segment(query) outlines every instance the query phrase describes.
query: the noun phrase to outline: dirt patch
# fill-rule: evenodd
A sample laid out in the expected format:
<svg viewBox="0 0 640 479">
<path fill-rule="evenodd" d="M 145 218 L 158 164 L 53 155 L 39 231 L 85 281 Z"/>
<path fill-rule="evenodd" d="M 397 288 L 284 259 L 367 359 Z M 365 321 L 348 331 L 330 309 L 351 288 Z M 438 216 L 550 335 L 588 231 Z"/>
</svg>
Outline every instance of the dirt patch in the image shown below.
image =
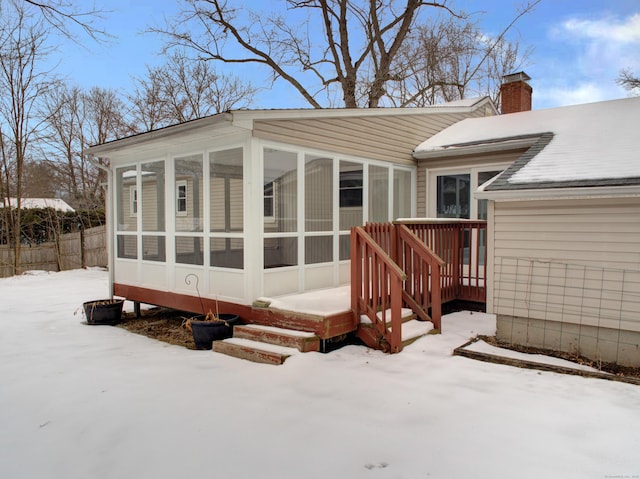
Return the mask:
<svg viewBox="0 0 640 479">
<path fill-rule="evenodd" d="M 484 341 L 494 346 L 519 352 L 531 354 L 540 354 L 558 358 L 594 368 L 602 372 L 613 374 L 620 377 L 627 377 L 640 378 L 640 368 L 627 367 L 618 365 L 613 363 L 605 363 L 592 360 L 580 355 L 550 350 L 514 345 L 500 341 L 494 336 L 478 336 Z"/>
<path fill-rule="evenodd" d="M 195 350 L 197 349 L 193 340 L 192 334 L 182 326 L 183 321 L 191 314 L 186 312 L 159 308 L 156 308 L 148 310 L 142 311 L 140 318 L 136 318 L 135 313 L 123 313 L 121 322 L 117 326 L 134 333 L 139 334 L 161 341 Z"/>
</svg>

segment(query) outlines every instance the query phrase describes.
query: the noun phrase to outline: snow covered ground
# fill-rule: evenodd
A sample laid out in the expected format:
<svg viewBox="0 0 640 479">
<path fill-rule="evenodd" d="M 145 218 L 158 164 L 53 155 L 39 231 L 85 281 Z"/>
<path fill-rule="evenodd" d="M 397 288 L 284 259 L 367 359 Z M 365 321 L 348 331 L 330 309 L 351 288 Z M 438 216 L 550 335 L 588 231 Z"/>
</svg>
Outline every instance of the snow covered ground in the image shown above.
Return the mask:
<svg viewBox="0 0 640 479">
<path fill-rule="evenodd" d="M 94 269 L 0 279 L 0 478 L 8 478 L 246 478 L 589 478 L 640 477 L 640 386 L 490 364 L 451 355 L 452 350 L 477 334 L 492 334 L 494 318 L 483 314 L 458 313 L 443 318 L 443 334 L 422 338 L 395 356 L 352 345 L 325 355 L 314 353 L 298 354 L 279 367 L 251 363 L 205 351 L 193 351 L 155 341 L 114 327 L 82 325 L 81 302 L 106 297 L 107 272 Z"/>
</svg>

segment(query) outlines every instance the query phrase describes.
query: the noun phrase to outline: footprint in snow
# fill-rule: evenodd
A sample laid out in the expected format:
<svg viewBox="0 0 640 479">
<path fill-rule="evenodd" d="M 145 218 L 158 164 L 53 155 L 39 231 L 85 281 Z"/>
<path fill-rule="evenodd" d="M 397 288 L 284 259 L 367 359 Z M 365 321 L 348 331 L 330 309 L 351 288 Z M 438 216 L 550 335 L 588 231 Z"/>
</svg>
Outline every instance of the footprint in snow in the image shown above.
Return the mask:
<svg viewBox="0 0 640 479">
<path fill-rule="evenodd" d="M 386 468 L 388 465 L 389 464 L 385 462 L 381 462 L 377 464 L 370 464 L 372 463 L 365 464 L 365 466 L 364 467 L 370 470 L 374 469 L 375 468 L 381 468 L 379 469 Z"/>
</svg>

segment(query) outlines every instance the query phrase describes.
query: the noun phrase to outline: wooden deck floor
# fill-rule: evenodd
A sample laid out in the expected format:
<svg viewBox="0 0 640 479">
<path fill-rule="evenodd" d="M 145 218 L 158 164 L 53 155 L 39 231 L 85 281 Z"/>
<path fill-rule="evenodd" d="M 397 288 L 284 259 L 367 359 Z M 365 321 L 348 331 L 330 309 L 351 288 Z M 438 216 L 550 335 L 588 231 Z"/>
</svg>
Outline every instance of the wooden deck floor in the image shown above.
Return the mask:
<svg viewBox="0 0 640 479">
<path fill-rule="evenodd" d="M 220 301 L 218 305 L 221 313 L 238 314 L 244 323 L 271 326 L 315 333 L 320 339 L 328 339 L 341 336 L 357 329 L 350 306 L 350 287 L 346 286 L 273 298 L 260 298 L 251 306 Z M 215 301 L 207 298 L 200 299 L 196 297 L 177 293 L 165 292 L 125 285 L 114 284 L 114 294 L 132 301 L 199 313 L 202 309 L 215 311 Z"/>
</svg>

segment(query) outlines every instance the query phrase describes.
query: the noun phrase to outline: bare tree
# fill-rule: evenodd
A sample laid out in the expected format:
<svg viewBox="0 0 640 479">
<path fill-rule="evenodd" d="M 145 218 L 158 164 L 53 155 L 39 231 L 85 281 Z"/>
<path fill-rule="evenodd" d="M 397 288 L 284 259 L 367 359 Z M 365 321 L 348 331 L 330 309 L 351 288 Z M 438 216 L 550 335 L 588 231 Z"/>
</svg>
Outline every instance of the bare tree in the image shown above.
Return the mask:
<svg viewBox="0 0 640 479">
<path fill-rule="evenodd" d="M 632 73 L 630 69 L 626 69 L 621 71 L 617 81 L 618 84 L 633 94 L 640 95 L 640 77 L 636 76 Z"/>
<path fill-rule="evenodd" d="M 232 2 L 222 0 L 186 0 L 187 8 L 167 28 L 154 30 L 168 37 L 167 49 L 178 46 L 197 52 L 201 58 L 233 64 L 257 64 L 270 70 L 272 82 L 281 79 L 287 82 L 313 107 L 322 108 L 321 94 L 333 105 L 335 97 L 340 96 L 344 107 L 377 107 L 385 104 L 384 100 L 396 96 L 407 63 L 400 62 L 402 48 L 414 37 L 411 32 L 431 14 L 442 14 L 449 21 L 465 21 L 467 17 L 464 13 L 450 8 L 447 1 L 395 0 L 285 0 L 289 17 L 306 16 L 300 25 L 294 25 L 282 15 L 266 16 L 258 12 L 232 8 Z M 468 76 L 474 77 L 485 62 L 481 57 L 474 65 Z M 532 9 L 541 0 L 534 0 L 523 8 L 516 19 Z M 499 44 L 512 22 L 495 41 L 493 47 Z M 484 51 L 488 56 L 493 50 L 491 46 Z M 321 34 L 322 42 L 314 41 Z M 422 95 L 417 90 L 412 95 Z M 442 83 L 448 79 L 438 79 Z"/>
<path fill-rule="evenodd" d="M 148 66 L 146 78 L 136 80 L 137 85 L 134 94 L 130 95 L 129 100 L 133 107 L 132 113 L 137 123 L 146 130 L 183 122 L 236 108 L 245 108 L 251 104 L 256 90 L 250 83 L 243 82 L 235 76 L 217 73 L 210 62 L 189 59 L 183 52 L 174 52 L 165 65 L 152 68 Z"/>
<path fill-rule="evenodd" d="M 83 197 L 88 203 L 84 207 L 93 208 L 99 205 L 104 205 L 103 191 L 99 184 L 107 180 L 104 171 L 88 163 L 88 159 L 81 154 L 82 150 L 89 145 L 101 144 L 118 138 L 136 133 L 136 129 L 127 119 L 128 109 L 122 98 L 115 90 L 95 87 L 83 96 L 84 112 L 80 143 L 83 147 L 78 153 L 83 166 L 81 170 L 82 175 Z M 103 157 L 96 160 L 104 164 Z"/>
<path fill-rule="evenodd" d="M 519 44 L 508 42 L 503 38 L 496 39 L 488 37 L 473 23 L 450 20 L 444 21 L 437 21 L 419 26 L 413 31 L 410 40 L 402 47 L 393 70 L 388 95 L 394 106 L 424 106 L 466 98 L 470 96 L 490 96 L 498 107 L 501 98 L 499 94 L 501 78 L 505 75 L 523 67 L 529 55 L 528 50 L 521 54 Z"/>
<path fill-rule="evenodd" d="M 31 0 L 9 0 L 18 9 L 25 11 L 25 7 L 30 6 L 40 15 L 42 21 L 54 30 L 60 33 L 67 38 L 77 41 L 77 37 L 73 32 L 72 27 L 78 28 L 92 39 L 98 41 L 105 40 L 111 36 L 103 29 L 95 25 L 95 21 L 101 18 L 105 12 L 95 8 L 95 4 L 90 8 L 85 8 L 88 2 L 82 2 L 83 8 L 78 7 L 79 2 L 75 2 L 63 0 L 43 0 L 39 1 Z"/>
<path fill-rule="evenodd" d="M 0 104 L 0 128 L 4 191 L 7 197 L 13 196 L 17 197 L 17 208 L 11 209 L 8 220 L 11 231 L 11 240 L 14 246 L 14 272 L 19 271 L 21 211 L 21 200 L 23 193 L 23 168 L 40 125 L 36 113 L 36 106 L 39 97 L 45 93 L 49 86 L 49 82 L 46 73 L 38 71 L 38 62 L 46 53 L 44 45 L 46 38 L 46 32 L 40 23 L 29 23 L 23 11 L 18 11 L 14 14 L 4 18 L 3 28 L 0 32 Z"/>
<path fill-rule="evenodd" d="M 44 99 L 43 113 L 46 119 L 47 129 L 43 136 L 44 161 L 57 171 L 66 181 L 66 188 L 69 199 L 79 200 L 81 190 L 79 170 L 83 167 L 80 152 L 82 148 L 81 144 L 83 115 L 82 100 L 82 91 L 76 87 L 70 88 L 63 84 L 59 84 L 56 88 L 52 88 L 49 93 Z"/>
<path fill-rule="evenodd" d="M 133 121 L 138 127 L 139 130 L 146 131 L 150 131 L 167 125 L 171 123 L 165 104 L 164 97 L 162 91 L 162 73 L 160 68 L 153 68 L 147 67 L 147 78 L 135 79 L 135 88 L 133 92 L 128 95 L 128 100 L 131 106 L 131 114 Z"/>
<path fill-rule="evenodd" d="M 88 92 L 75 87 L 68 87 L 64 85 L 60 85 L 50 91 L 46 98 L 44 112 L 47 127 L 43 139 L 44 160 L 66 179 L 66 187 L 68 198 L 73 206 L 91 209 L 103 204 L 102 191 L 99 183 L 104 180 L 102 171 L 94 167 L 81 152 L 89 145 L 102 143 L 136 132 L 126 118 L 127 107 L 118 93 L 111 89 L 93 88 Z"/>
<path fill-rule="evenodd" d="M 84 96 L 85 108 L 86 110 L 85 115 L 90 124 L 84 131 L 88 132 L 87 144 L 101 144 L 114 139 L 135 133 L 135 128 L 126 120 L 127 107 L 119 93 L 112 89 L 97 87 L 93 87 Z"/>
</svg>

